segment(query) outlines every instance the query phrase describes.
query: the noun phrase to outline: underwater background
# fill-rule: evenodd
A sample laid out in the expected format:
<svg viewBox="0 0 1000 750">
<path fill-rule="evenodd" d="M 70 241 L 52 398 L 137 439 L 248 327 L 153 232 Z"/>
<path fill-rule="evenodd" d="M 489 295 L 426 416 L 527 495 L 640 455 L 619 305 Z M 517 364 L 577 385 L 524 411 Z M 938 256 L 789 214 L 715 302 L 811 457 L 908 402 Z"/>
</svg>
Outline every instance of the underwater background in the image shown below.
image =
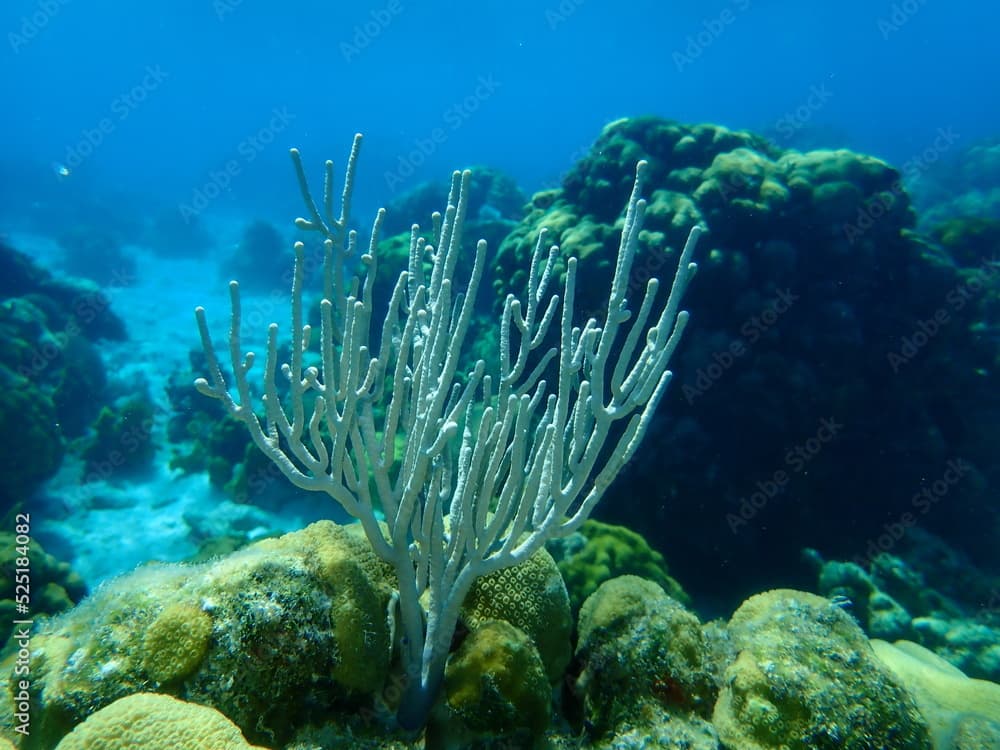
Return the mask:
<svg viewBox="0 0 1000 750">
<path fill-rule="evenodd" d="M 268 322 L 287 324 L 294 221 L 304 210 L 288 150 L 297 147 L 314 182 L 329 158 L 339 181 L 355 132 L 364 133 L 351 221 L 365 241 L 378 207 L 387 207 L 379 294 L 385 302 L 404 260 L 410 225 L 444 209 L 452 169 L 474 169 L 468 236 L 489 240 L 487 276 L 477 303 L 480 330 L 490 329 L 542 226 L 552 226 L 564 250 L 581 257 L 578 312 L 599 315 L 638 159 L 649 160 L 647 222 L 629 291 L 635 295 L 652 275 L 665 281 L 692 225 L 708 228 L 695 257 L 700 269 L 683 303 L 692 319 L 672 365 L 674 379 L 641 447 L 596 508 L 586 536 L 604 539 L 586 573 L 566 562 L 579 548 L 552 546 L 575 614 L 601 581 L 621 572 L 650 578 L 702 620 L 729 618 L 746 598 L 773 588 L 811 592 L 837 602 L 870 638 L 916 642 L 974 679 L 1000 683 L 1000 67 L 995 48 L 1000 9 L 984 0 L 631 2 L 572 0 L 447 3 L 404 0 L 340 3 L 253 0 L 6 0 L 0 8 L 0 336 L 0 511 L 4 586 L 12 586 L 18 519 L 28 515 L 35 558 L 33 612 L 41 618 L 72 610 L 91 591 L 142 564 L 205 561 L 320 520 L 349 520 L 329 497 L 297 491 L 280 479 L 237 424 L 192 386 L 207 371 L 192 310 L 206 307 L 217 343 L 227 335 L 229 279 L 239 279 L 247 301 L 243 346 L 263 350 Z M 658 701 L 691 710 L 716 688 L 657 677 Z M 949 717 L 932 737 L 935 747 L 968 747 Z M 566 720 L 575 727 L 615 723 L 586 703 Z M 297 726 L 247 736 L 265 747 L 286 747 Z M 4 591 L 0 635 L 14 633 L 15 597 Z M 442 745 L 474 747 L 499 730 L 456 741 L 446 727 Z M 729 726 L 716 720 L 725 747 L 748 747 Z M 484 333 L 469 356 L 488 356 L 495 343 Z M 45 734 L 51 746 L 72 724 Z"/>
</svg>

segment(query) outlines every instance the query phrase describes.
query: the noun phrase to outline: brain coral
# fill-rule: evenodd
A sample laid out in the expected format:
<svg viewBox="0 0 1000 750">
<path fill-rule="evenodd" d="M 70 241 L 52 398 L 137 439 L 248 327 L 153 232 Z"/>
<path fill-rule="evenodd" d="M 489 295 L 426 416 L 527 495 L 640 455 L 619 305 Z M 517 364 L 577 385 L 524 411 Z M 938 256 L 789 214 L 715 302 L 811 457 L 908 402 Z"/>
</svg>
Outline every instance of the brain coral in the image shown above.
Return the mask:
<svg viewBox="0 0 1000 750">
<path fill-rule="evenodd" d="M 56 746 L 56 750 L 131 750 L 138 748 L 145 750 L 256 750 L 265 750 L 248 744 L 235 725 L 214 709 L 181 701 L 169 696 L 149 693 L 139 693 L 121 699 L 95 713 L 77 727 Z"/>
<path fill-rule="evenodd" d="M 582 669 L 575 689 L 583 699 L 586 718 L 600 732 L 654 722 L 665 713 L 686 718 L 692 714 L 707 717 L 715 698 L 715 687 L 709 662 L 709 646 L 703 634 L 698 618 L 668 596 L 658 584 L 633 575 L 624 575 L 605 582 L 584 603 L 580 612 L 576 658 Z"/>
</svg>

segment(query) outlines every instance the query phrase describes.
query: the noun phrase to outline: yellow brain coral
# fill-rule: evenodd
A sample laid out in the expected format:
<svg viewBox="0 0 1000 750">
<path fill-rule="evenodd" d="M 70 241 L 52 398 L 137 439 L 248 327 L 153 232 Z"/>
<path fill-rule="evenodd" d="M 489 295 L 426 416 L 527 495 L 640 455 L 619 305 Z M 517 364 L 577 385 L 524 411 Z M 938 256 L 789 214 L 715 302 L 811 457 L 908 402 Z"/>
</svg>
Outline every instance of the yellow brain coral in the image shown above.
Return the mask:
<svg viewBox="0 0 1000 750">
<path fill-rule="evenodd" d="M 56 746 L 56 750 L 164 750 L 265 750 L 246 742 L 239 729 L 223 715 L 211 708 L 184 702 L 166 695 L 139 693 L 118 700 L 92 715 L 79 725 Z"/>
</svg>

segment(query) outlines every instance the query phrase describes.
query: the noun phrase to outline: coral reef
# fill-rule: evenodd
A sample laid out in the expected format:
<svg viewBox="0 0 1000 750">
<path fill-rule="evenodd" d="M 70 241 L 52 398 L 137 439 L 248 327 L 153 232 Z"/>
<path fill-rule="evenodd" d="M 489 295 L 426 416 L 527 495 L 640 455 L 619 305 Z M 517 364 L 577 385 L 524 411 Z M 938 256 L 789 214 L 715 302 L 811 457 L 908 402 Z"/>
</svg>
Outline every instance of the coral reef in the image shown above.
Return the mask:
<svg viewBox="0 0 1000 750">
<path fill-rule="evenodd" d="M 568 597 L 553 559 L 543 549 L 527 565 L 485 577 L 464 605 L 466 630 L 453 642 L 442 692 L 423 738 L 395 731 L 391 719 L 408 677 L 393 658 L 395 612 L 392 571 L 376 558 L 360 529 L 321 522 L 283 537 L 263 540 L 223 558 L 196 565 L 149 565 L 105 585 L 70 612 L 38 622 L 29 657 L 32 732 L 27 738 L 4 734 L 22 749 L 158 747 L 157 742 L 183 742 L 200 749 L 200 736 L 176 732 L 219 732 L 219 747 L 244 748 L 247 741 L 278 750 L 329 750 L 334 747 L 467 749 L 587 747 L 602 750 L 649 746 L 650 742 L 699 750 L 787 748 L 926 748 L 970 750 L 996 740 L 999 684 L 972 679 L 915 644 L 875 642 L 875 651 L 856 623 L 837 602 L 794 590 L 775 590 L 749 598 L 727 623 L 703 623 L 654 581 L 626 574 L 603 582 L 580 608 L 574 663 L 566 670 L 565 653 L 571 641 Z M 14 696 L 12 653 L 1 666 L 0 690 Z M 4 701 L 0 711 L 3 726 L 11 726 L 12 706 Z M 147 723 L 163 734 L 138 740 Z M 184 730 L 170 716 L 184 716 Z"/>
<path fill-rule="evenodd" d="M 85 477 L 100 477 L 105 479 L 138 474 L 151 468 L 155 452 L 153 430 L 155 407 L 147 394 L 138 394 L 127 398 L 119 404 L 103 407 L 93 424 L 93 433 L 80 441 L 80 454 L 84 461 Z"/>
<path fill-rule="evenodd" d="M 699 221 L 709 229 L 699 255 L 699 278 L 688 297 L 693 319 L 675 363 L 673 383 L 646 439 L 658 448 L 639 453 L 598 510 L 599 520 L 622 523 L 638 518 L 656 519 L 643 530 L 653 547 L 671 551 L 672 572 L 693 588 L 713 591 L 727 610 L 761 580 L 781 580 L 804 589 L 809 579 L 788 580 L 803 542 L 846 557 L 882 532 L 880 519 L 896 519 L 909 510 L 936 533 L 964 536 L 983 560 L 996 555 L 979 530 L 1000 527 L 993 491 L 1000 479 L 990 447 L 1000 441 L 1000 390 L 996 386 L 995 306 L 986 309 L 1000 278 L 990 264 L 962 268 L 942 245 L 914 231 L 915 217 L 899 171 L 879 159 L 845 150 L 792 151 L 780 149 L 756 135 L 713 125 L 685 125 L 647 116 L 611 122 L 558 188 L 534 195 L 527 215 L 501 245 L 493 266 L 499 284 L 517 283 L 538 227 L 549 226 L 552 241 L 580 256 L 576 303 L 581 314 L 596 313 L 623 219 L 619 210 L 636 159 L 648 159 L 647 211 L 629 291 L 639 291 L 675 259 L 688 226 Z M 912 499 L 946 472 L 957 455 L 968 468 L 948 490 L 948 503 Z"/>
<path fill-rule="evenodd" d="M 568 591 L 573 612 L 577 614 L 583 602 L 604 582 L 618 576 L 635 575 L 659 584 L 670 597 L 684 604 L 689 604 L 689 598 L 678 582 L 671 577 L 662 554 L 652 548 L 640 534 L 624 526 L 608 524 L 590 519 L 582 525 L 577 533 L 569 537 L 551 540 L 546 546 L 556 559 Z"/>
<path fill-rule="evenodd" d="M 819 594 L 849 602 L 851 612 L 870 637 L 889 641 L 902 640 L 916 641 L 971 677 L 1000 682 L 1000 612 L 996 591 L 1000 591 L 1000 581 L 978 570 L 967 559 L 930 534 L 915 528 L 897 546 L 898 555 L 883 552 L 853 561 L 826 561 L 814 550 L 806 550 L 806 559 L 817 573 Z"/>
<path fill-rule="evenodd" d="M 538 226 L 581 258 L 577 312 L 594 315 L 609 274 L 636 159 L 649 159 L 648 204 L 630 295 L 670 266 L 692 222 L 709 227 L 688 351 L 680 354 L 670 398 L 648 435 L 656 450 L 637 455 L 603 507 L 607 519 L 645 519 L 642 529 L 691 589 L 712 592 L 720 609 L 766 574 L 806 586 L 809 573 L 788 574 L 800 544 L 815 545 L 834 557 L 807 554 L 822 597 L 782 588 L 749 598 L 727 622 L 701 623 L 658 551 L 632 530 L 591 520 L 522 564 L 481 577 L 465 599 L 445 670 L 444 689 L 423 739 L 398 731 L 391 721 L 407 683 L 393 574 L 357 529 L 324 522 L 232 552 L 247 539 L 198 537 L 206 563 L 148 566 L 105 585 L 79 605 L 84 586 L 68 567 L 32 544 L 34 631 L 30 651 L 32 736 L 10 734 L 14 655 L 9 646 L 0 663 L 0 746 L 22 750 L 150 748 L 329 750 L 334 747 L 439 749 L 680 747 L 737 750 L 820 748 L 969 750 L 1000 745 L 1000 614 L 998 583 L 930 534 L 999 529 L 992 448 L 1000 440 L 997 389 L 1000 289 L 996 267 L 997 220 L 954 210 L 986 203 L 981 194 L 944 206 L 921 236 L 900 173 L 878 159 L 844 150 L 786 151 L 751 133 L 635 117 L 610 124 L 559 189 L 535 194 L 520 225 L 512 226 L 524 200 L 506 178 L 476 173 L 467 238 L 489 236 L 502 286 L 519 283 Z M 150 466 L 152 404 L 145 397 L 110 405 L 95 340 L 126 335 L 97 286 L 56 281 L 21 254 L 0 246 L 1 427 L 16 437 L 0 461 L 0 508 L 21 502 L 58 469 L 68 445 L 81 452 L 89 475 L 140 426 L 128 469 Z M 192 399 L 191 374 L 179 372 L 167 390 L 175 412 L 168 426 L 176 470 L 207 473 L 213 485 L 240 501 L 273 505 L 276 470 L 214 402 Z M 261 222 L 248 227 L 235 264 L 274 261 L 255 282 L 260 290 L 282 271 L 281 235 Z M 211 242 L 196 222 L 190 227 L 167 226 L 160 250 L 184 256 Z M 409 234 L 387 222 L 380 248 L 388 265 L 409 253 Z M 425 216 L 441 197 L 432 189 L 405 199 L 390 216 Z M 69 235 L 64 243 L 82 253 L 116 253 L 109 239 Z M 486 324 L 473 323 L 478 351 L 497 348 L 492 311 Z M 933 469 L 954 466 L 957 478 L 938 493 Z M 997 149 L 986 143 L 975 154 L 984 171 Z M 10 560 L 0 562 L 0 580 L 12 580 Z"/>
<path fill-rule="evenodd" d="M 171 444 L 173 454 L 169 462 L 169 467 L 187 473 L 206 472 L 212 484 L 220 489 L 232 487 L 252 443 L 239 423 L 227 415 L 218 403 L 201 398 L 193 387 L 194 371 L 204 367 L 204 354 L 198 350 L 190 353 L 190 369 L 182 369 L 171 373 L 166 389 L 172 410 L 167 423 L 167 439 Z"/>
<path fill-rule="evenodd" d="M 260 219 L 247 225 L 238 244 L 223 263 L 221 269 L 225 280 L 238 279 L 242 289 L 263 294 L 279 292 L 283 293 L 290 284 L 294 259 L 291 242 L 287 241 L 271 223 Z"/>
<path fill-rule="evenodd" d="M 0 333 L 5 343 L 0 356 L 0 430 L 18 439 L 9 441 L 0 458 L 0 511 L 27 499 L 40 483 L 54 474 L 61 464 L 66 449 L 65 438 L 82 434 L 104 400 L 105 372 L 93 342 L 101 338 L 120 340 L 125 338 L 124 324 L 109 308 L 108 299 L 94 283 L 57 280 L 22 253 L 0 243 Z"/>
<path fill-rule="evenodd" d="M 52 429 L 58 422 L 55 406 L 49 393 L 26 378 L 20 376 L 6 367 L 0 367 L 0 429 L 7 435 L 17 435 L 18 439 L 7 445 L 0 455 L 0 509 L 8 510 L 16 503 L 25 501 L 39 484 L 54 474 L 61 464 L 65 449 L 60 435 Z"/>
<path fill-rule="evenodd" d="M 185 258 L 196 257 L 201 253 L 214 247 L 216 240 L 214 235 L 206 227 L 204 222 L 196 212 L 177 211 L 177 205 L 170 205 L 155 213 L 145 226 L 142 234 L 141 243 L 163 257 L 176 258 Z"/>
<path fill-rule="evenodd" d="M 981 140 L 956 150 L 950 158 L 944 159 L 924 170 L 911 170 L 907 177 L 908 188 L 913 192 L 916 203 L 920 210 L 921 226 L 929 230 L 951 219 L 976 217 L 1000 219 L 1000 139 L 994 137 Z"/>
<path fill-rule="evenodd" d="M 135 278 L 136 268 L 135 257 L 125 252 L 118 232 L 106 226 L 90 224 L 75 224 L 59 234 L 58 241 L 64 252 L 61 266 L 67 273 L 92 280 L 102 285 L 125 285 Z"/>
<path fill-rule="evenodd" d="M 45 551 L 41 544 L 32 538 L 28 547 L 31 575 L 32 612 L 36 616 L 54 615 L 71 608 L 85 596 L 87 588 L 84 582 L 66 561 L 59 560 Z M 11 624 L 16 617 L 16 608 L 14 599 L 16 559 L 20 556 L 14 532 L 0 531 L 0 589 L 4 598 L 0 599 L 0 652 L 12 631 Z"/>
<path fill-rule="evenodd" d="M 827 599 L 801 592 L 777 590 L 750 597 L 731 618 L 728 630 L 739 655 L 727 668 L 712 720 L 724 744 L 734 750 L 837 748 L 861 750 L 872 747 L 914 750 L 931 747 L 927 727 L 912 698 L 880 662 L 856 622 Z"/>
<path fill-rule="evenodd" d="M 497 169 L 486 166 L 470 167 L 472 172 L 469 207 L 470 219 L 468 237 L 476 239 L 482 236 L 492 243 L 494 237 L 498 242 L 503 236 L 481 234 L 484 223 L 517 221 L 521 216 L 527 199 L 514 180 L 508 175 Z M 416 221 L 422 225 L 430 226 L 432 215 L 446 205 L 449 186 L 447 181 L 425 182 L 387 204 L 384 229 L 387 234 L 409 233 L 410 222 Z"/>
<path fill-rule="evenodd" d="M 31 642 L 33 730 L 22 749 L 48 748 L 92 713 L 131 693 L 156 691 L 217 709 L 236 724 L 251 741 L 269 745 L 288 741 L 294 732 L 333 709 L 350 712 L 370 705 L 390 681 L 391 640 L 395 618 L 391 595 L 395 583 L 389 568 L 376 558 L 359 527 L 320 522 L 293 534 L 261 541 L 221 559 L 195 565 L 149 565 L 104 585 L 74 610 L 41 623 Z M 567 595 L 553 559 L 542 549 L 524 565 L 483 577 L 469 598 L 463 614 L 469 632 L 451 671 L 449 720 L 477 733 L 469 691 L 482 691 L 481 700 L 509 700 L 518 715 L 534 717 L 522 729 L 536 734 L 548 722 L 551 682 L 558 682 L 569 658 L 571 622 Z M 478 665 L 491 664 L 489 674 L 470 675 Z M 468 681 L 487 680 L 475 688 Z"/>
</svg>

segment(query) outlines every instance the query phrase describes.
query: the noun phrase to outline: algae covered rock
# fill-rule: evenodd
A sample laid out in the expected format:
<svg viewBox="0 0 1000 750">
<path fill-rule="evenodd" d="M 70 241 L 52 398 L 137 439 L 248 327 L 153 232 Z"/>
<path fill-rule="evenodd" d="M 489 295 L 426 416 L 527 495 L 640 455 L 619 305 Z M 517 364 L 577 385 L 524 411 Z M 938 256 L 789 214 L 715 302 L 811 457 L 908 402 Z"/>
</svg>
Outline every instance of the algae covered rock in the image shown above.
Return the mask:
<svg viewBox="0 0 1000 750">
<path fill-rule="evenodd" d="M 599 734 L 612 733 L 627 725 L 655 723 L 667 712 L 677 717 L 709 717 L 715 697 L 715 688 L 708 643 L 696 616 L 668 596 L 658 584 L 635 576 L 622 576 L 603 583 L 581 608 L 578 627 L 579 635 L 576 657 L 582 669 L 574 687 L 584 703 L 584 717 Z"/>
<path fill-rule="evenodd" d="M 56 746 L 56 750 L 163 750 L 264 750 L 248 743 L 235 725 L 214 709 L 181 701 L 169 696 L 149 693 L 140 693 L 122 698 L 95 713 L 77 727 Z"/>
<path fill-rule="evenodd" d="M 31 670 L 34 731 L 24 749 L 47 748 L 87 716 L 126 695 L 154 690 L 167 691 L 185 700 L 215 708 L 238 725 L 251 740 L 272 744 L 290 735 L 295 727 L 332 705 L 349 705 L 381 688 L 388 673 L 391 648 L 387 612 L 394 584 L 387 567 L 376 559 L 368 543 L 356 528 L 321 522 L 293 534 L 261 541 L 223 559 L 198 565 L 150 565 L 108 583 L 73 610 L 42 624 L 32 640 Z"/>
<path fill-rule="evenodd" d="M 713 713 L 713 722 L 724 744 L 734 750 L 808 750 L 819 748 L 929 750 L 931 746 L 927 728 L 911 696 L 880 661 L 855 621 L 842 609 L 817 595 L 787 590 L 776 590 L 750 597 L 731 618 L 728 631 L 739 656 L 725 671 L 723 686 Z"/>
<path fill-rule="evenodd" d="M 483 623 L 467 637 L 450 659 L 445 676 L 444 695 L 428 735 L 428 748 L 457 747 L 472 747 L 477 740 L 492 740 L 503 738 L 520 746 L 529 746 L 541 737 L 550 720 L 550 700 L 552 692 L 543 663 L 533 642 L 524 632 L 507 622 L 497 620 Z"/>
</svg>

